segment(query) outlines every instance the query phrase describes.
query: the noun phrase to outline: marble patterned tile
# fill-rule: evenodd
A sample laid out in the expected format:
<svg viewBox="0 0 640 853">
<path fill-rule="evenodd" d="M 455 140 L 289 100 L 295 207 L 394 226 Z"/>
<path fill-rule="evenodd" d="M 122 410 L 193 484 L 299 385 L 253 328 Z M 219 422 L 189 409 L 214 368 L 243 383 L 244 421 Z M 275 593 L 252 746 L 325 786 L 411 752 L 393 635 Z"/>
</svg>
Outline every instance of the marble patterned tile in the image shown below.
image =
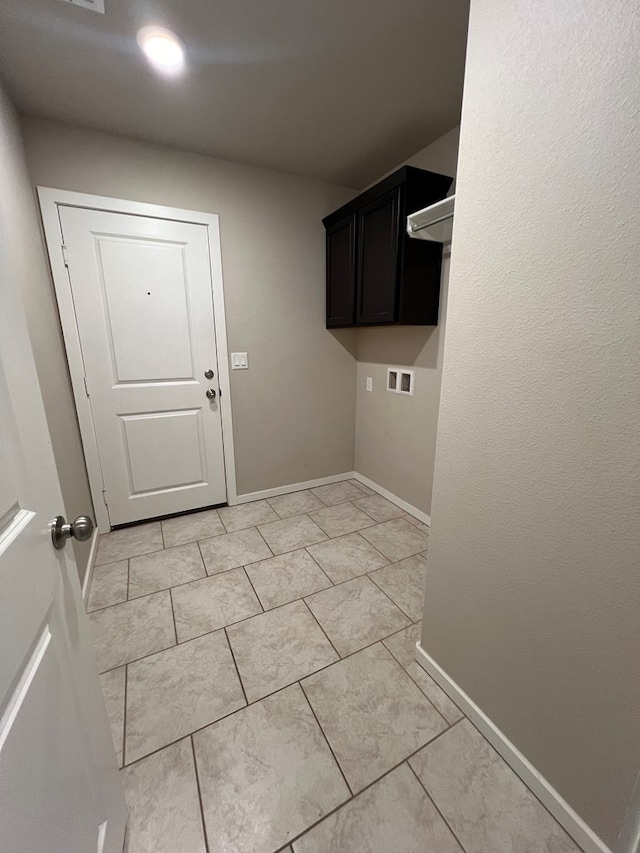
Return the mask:
<svg viewBox="0 0 640 853">
<path fill-rule="evenodd" d="M 338 482 L 321 486 L 311 489 L 312 493 L 326 505 L 330 506 L 349 501 L 355 500 L 363 497 L 363 493 L 357 484 L 347 481 Z"/>
<path fill-rule="evenodd" d="M 403 763 L 398 767 L 314 827 L 293 844 L 294 853 L 328 853 L 332 851 L 348 851 L 352 853 L 389 853 L 394 850 L 400 853 L 464 853 L 444 821 L 407 764 Z"/>
<path fill-rule="evenodd" d="M 379 495 L 374 495 L 362 498 L 354 501 L 355 505 L 368 514 L 378 523 L 390 520 L 394 518 L 404 516 L 405 512 L 392 502 Z"/>
<path fill-rule="evenodd" d="M 163 549 L 163 543 L 160 522 L 153 522 L 115 530 L 101 536 L 96 557 L 96 566 L 117 561 Z"/>
<path fill-rule="evenodd" d="M 224 631 L 218 631 L 181 644 L 129 665 L 127 675 L 125 748 L 125 762 L 129 764 L 158 749 L 243 707 L 246 703 Z"/>
<path fill-rule="evenodd" d="M 350 654 L 407 626 L 410 621 L 368 577 L 359 577 L 354 579 L 307 597 L 306 602 L 323 629 L 341 656 Z"/>
<path fill-rule="evenodd" d="M 418 554 L 372 572 L 369 576 L 395 603 L 413 622 L 422 619 L 424 609 L 427 563 L 426 559 Z"/>
<path fill-rule="evenodd" d="M 320 509 L 326 506 L 319 499 L 308 490 L 303 490 L 267 499 L 280 518 L 287 518 Z"/>
<path fill-rule="evenodd" d="M 221 628 L 262 612 L 262 607 L 242 567 L 176 587 L 171 591 L 178 642 L 183 642 Z"/>
<path fill-rule="evenodd" d="M 305 547 L 327 539 L 326 535 L 308 515 L 301 515 L 286 519 L 280 520 L 272 523 L 260 526 L 259 531 L 265 539 L 274 555 L 278 555 L 290 551 Z"/>
<path fill-rule="evenodd" d="M 217 510 L 211 509 L 193 513 L 190 513 L 161 521 L 165 548 L 169 548 L 203 539 L 221 535 L 227 532 L 220 519 Z"/>
<path fill-rule="evenodd" d="M 162 750 L 121 771 L 127 805 L 129 813 L 127 853 L 206 853 L 192 746 L 188 738 Z"/>
<path fill-rule="evenodd" d="M 273 853 L 348 798 L 350 793 L 299 686 L 293 685 L 197 733 L 193 737 L 210 853 Z"/>
<path fill-rule="evenodd" d="M 132 558 L 129 562 L 129 599 L 142 596 L 207 576 L 198 543 L 194 542 L 147 555 Z"/>
<path fill-rule="evenodd" d="M 358 480 L 354 479 L 351 479 L 346 482 L 348 482 L 356 487 L 363 495 L 368 496 L 376 495 L 377 493 L 372 489 L 368 486 Z"/>
<path fill-rule="evenodd" d="M 405 667 L 406 671 L 416 683 L 438 711 L 451 726 L 463 718 L 464 714 L 435 681 L 420 665 L 417 661 L 413 661 Z"/>
<path fill-rule="evenodd" d="M 448 726 L 426 697 L 382 644 L 378 643 L 302 680 L 302 686 L 353 791 L 359 791 L 392 768 L 444 730 Z"/>
<path fill-rule="evenodd" d="M 388 560 L 375 548 L 357 533 L 353 533 L 345 536 L 333 539 L 306 548 L 334 583 L 341 583 L 379 568 L 388 564 Z"/>
<path fill-rule="evenodd" d="M 230 507 L 223 507 L 218 510 L 221 519 L 228 533 L 234 532 L 277 520 L 278 516 L 269 503 L 265 499 L 244 504 L 240 504 Z"/>
<path fill-rule="evenodd" d="M 296 601 L 229 627 L 227 632 L 249 703 L 259 699 L 337 660 L 338 656 L 304 603 Z"/>
<path fill-rule="evenodd" d="M 90 613 L 88 615 L 99 672 L 103 672 L 174 645 L 176 641 L 169 590 L 147 596 Z"/>
<path fill-rule="evenodd" d="M 408 513 L 402 515 L 405 519 L 419 530 L 429 536 L 430 530 L 430 526 Z"/>
<path fill-rule="evenodd" d="M 410 759 L 410 763 L 438 808 L 468 853 L 484 853 L 489 850 L 496 853 L 510 853 L 514 851 L 552 851 L 556 853 L 580 853 L 576 845 L 513 771 L 466 718 Z"/>
<path fill-rule="evenodd" d="M 400 560 L 418 553 L 428 548 L 428 537 L 403 518 L 398 518 L 377 525 L 362 531 L 362 535 L 375 547 L 393 562 Z"/>
<path fill-rule="evenodd" d="M 273 556 L 271 551 L 256 528 L 244 530 L 201 541 L 199 543 L 200 548 L 208 575 L 212 575 L 255 562 Z"/>
<path fill-rule="evenodd" d="M 101 685 L 108 717 L 110 724 L 112 737 L 119 767 L 123 764 L 124 711 L 125 695 L 126 667 L 124 666 L 105 673 L 100 676 Z"/>
<path fill-rule="evenodd" d="M 420 640 L 421 630 L 421 624 L 415 624 L 385 639 L 383 643 L 405 669 L 410 676 L 422 690 L 436 708 L 449 724 L 452 725 L 462 718 L 463 714 L 455 704 L 428 673 L 423 669 L 415 659 L 416 643 Z"/>
<path fill-rule="evenodd" d="M 347 502 L 322 509 L 311 514 L 311 518 L 332 538 L 348 534 L 376 524 L 368 515 L 351 503 Z"/>
<path fill-rule="evenodd" d="M 127 600 L 128 572 L 129 560 L 124 560 L 94 567 L 87 603 L 87 612 L 123 602 Z"/>
<path fill-rule="evenodd" d="M 415 661 L 416 645 L 421 639 L 421 633 L 422 627 L 420 622 L 409 626 L 390 636 L 383 640 L 384 645 L 405 669 L 411 663 Z"/>
<path fill-rule="evenodd" d="M 265 611 L 326 588 L 333 584 L 306 550 L 302 549 L 283 554 L 248 566 L 246 570 Z"/>
</svg>

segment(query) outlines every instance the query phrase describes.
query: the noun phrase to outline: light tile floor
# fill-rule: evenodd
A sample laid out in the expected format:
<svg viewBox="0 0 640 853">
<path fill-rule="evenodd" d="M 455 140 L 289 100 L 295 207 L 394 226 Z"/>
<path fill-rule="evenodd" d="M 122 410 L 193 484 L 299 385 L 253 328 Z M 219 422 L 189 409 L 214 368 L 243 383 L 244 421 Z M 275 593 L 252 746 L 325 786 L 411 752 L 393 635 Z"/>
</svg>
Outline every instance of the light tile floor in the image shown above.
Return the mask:
<svg viewBox="0 0 640 853">
<path fill-rule="evenodd" d="M 428 527 L 358 482 L 347 481 L 235 507 L 209 510 L 115 531 L 101 538 L 88 605 L 104 694 L 129 809 L 128 853 L 489 853 L 576 853 L 577 847 L 527 788 L 415 660 L 425 586 Z"/>
</svg>

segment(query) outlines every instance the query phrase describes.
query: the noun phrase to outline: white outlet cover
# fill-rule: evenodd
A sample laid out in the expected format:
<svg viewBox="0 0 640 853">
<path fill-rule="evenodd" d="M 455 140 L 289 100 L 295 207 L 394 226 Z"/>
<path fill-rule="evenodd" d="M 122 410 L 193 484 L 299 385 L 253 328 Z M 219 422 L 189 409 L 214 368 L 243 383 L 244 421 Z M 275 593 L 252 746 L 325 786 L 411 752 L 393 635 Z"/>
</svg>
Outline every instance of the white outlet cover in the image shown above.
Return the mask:
<svg viewBox="0 0 640 853">
<path fill-rule="evenodd" d="M 414 370 L 394 366 L 387 368 L 387 391 L 393 393 L 406 396 L 413 396 L 414 392 Z"/>
<path fill-rule="evenodd" d="M 233 370 L 244 369 L 248 369 L 248 355 L 245 351 L 244 353 L 231 353 L 231 367 Z"/>
<path fill-rule="evenodd" d="M 64 2 L 77 6 L 91 10 L 100 14 L 105 14 L 105 0 L 61 0 Z"/>
<path fill-rule="evenodd" d="M 372 377 L 367 377 L 366 380 L 366 391 L 368 392 L 372 392 L 373 383 L 372 381 Z"/>
</svg>

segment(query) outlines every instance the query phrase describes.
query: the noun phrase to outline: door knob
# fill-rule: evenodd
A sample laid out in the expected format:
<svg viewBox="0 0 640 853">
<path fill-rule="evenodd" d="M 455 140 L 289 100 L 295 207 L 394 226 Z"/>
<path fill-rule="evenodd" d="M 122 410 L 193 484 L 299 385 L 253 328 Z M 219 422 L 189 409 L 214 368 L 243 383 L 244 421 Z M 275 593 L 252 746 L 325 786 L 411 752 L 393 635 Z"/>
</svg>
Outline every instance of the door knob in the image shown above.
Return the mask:
<svg viewBox="0 0 640 853">
<path fill-rule="evenodd" d="M 215 390 L 210 388 L 206 391 L 206 395 L 208 399 L 212 400 L 216 398 L 216 392 Z"/>
<path fill-rule="evenodd" d="M 205 378 L 209 379 L 209 380 L 213 378 L 214 376 L 214 371 L 211 369 L 207 369 L 204 373 Z"/>
<path fill-rule="evenodd" d="M 66 523 L 64 516 L 58 516 L 50 522 L 52 540 L 54 547 L 58 550 L 62 549 L 65 545 L 67 540 L 72 537 L 80 541 L 87 541 L 91 536 L 94 529 L 94 524 L 92 520 L 89 516 L 79 516 L 71 523 Z"/>
</svg>

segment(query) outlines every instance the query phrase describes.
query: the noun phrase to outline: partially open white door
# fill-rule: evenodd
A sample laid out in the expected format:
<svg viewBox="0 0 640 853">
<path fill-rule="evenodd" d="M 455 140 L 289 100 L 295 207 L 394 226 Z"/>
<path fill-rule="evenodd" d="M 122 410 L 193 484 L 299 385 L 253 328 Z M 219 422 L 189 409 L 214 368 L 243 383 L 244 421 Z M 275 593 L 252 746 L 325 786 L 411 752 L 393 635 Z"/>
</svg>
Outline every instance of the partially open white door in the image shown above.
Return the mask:
<svg viewBox="0 0 640 853">
<path fill-rule="evenodd" d="M 121 853 L 126 820 L 125 805 L 71 547 L 54 551 L 48 522 L 64 511 L 39 389 L 22 311 L 4 262 L 0 235 L 0 851 L 17 853 Z"/>
<path fill-rule="evenodd" d="M 58 211 L 93 422 L 110 522 L 115 525 L 226 502 L 227 498 L 209 244 L 207 227 L 202 224 L 59 204 Z"/>
</svg>

